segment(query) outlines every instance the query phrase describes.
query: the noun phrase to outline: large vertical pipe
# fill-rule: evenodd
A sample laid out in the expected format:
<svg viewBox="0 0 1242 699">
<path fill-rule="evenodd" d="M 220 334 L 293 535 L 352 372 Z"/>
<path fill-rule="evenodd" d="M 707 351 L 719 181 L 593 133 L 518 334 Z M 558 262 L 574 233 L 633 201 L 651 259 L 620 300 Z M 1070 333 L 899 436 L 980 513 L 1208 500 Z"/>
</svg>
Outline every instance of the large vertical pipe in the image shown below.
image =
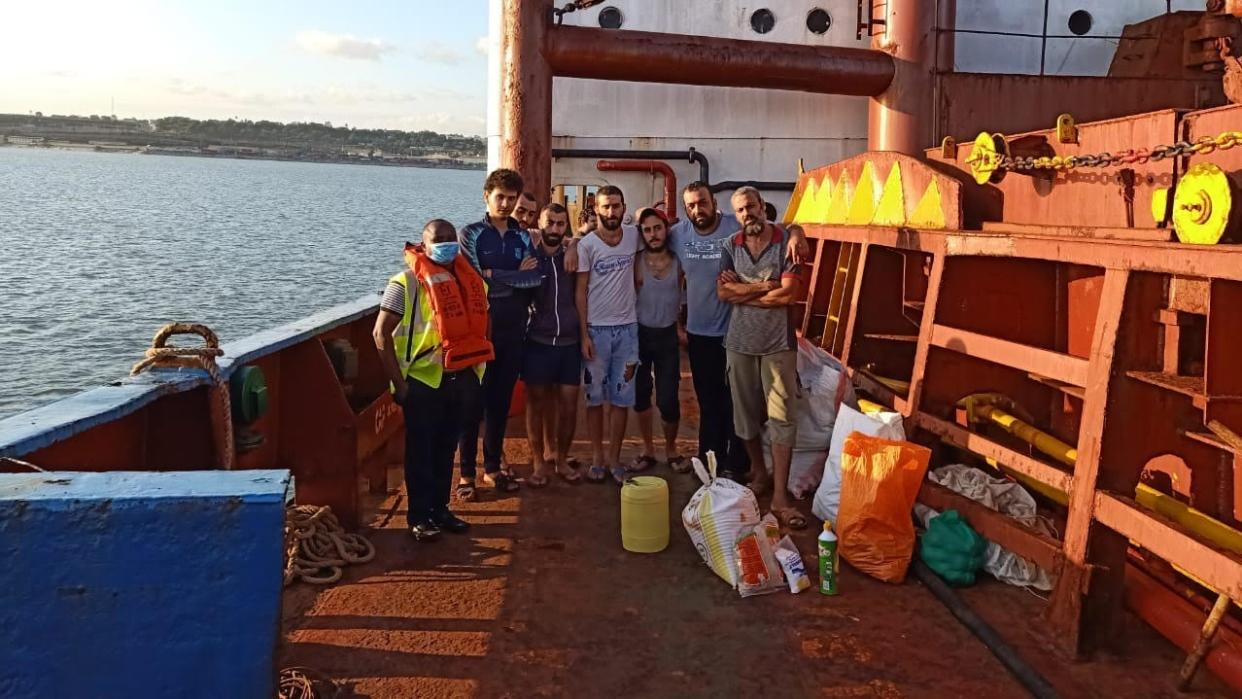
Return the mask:
<svg viewBox="0 0 1242 699">
<path fill-rule="evenodd" d="M 515 169 L 525 178 L 527 190 L 533 192 L 539 201 L 547 201 L 550 191 L 551 175 L 552 71 L 544 55 L 552 0 L 503 0 L 502 36 L 500 166 Z"/>
<path fill-rule="evenodd" d="M 935 31 L 937 20 L 937 0 L 887 0 L 883 9 L 884 31 L 872 38 L 872 48 L 890 54 L 895 60 L 894 78 L 886 91 L 871 100 L 869 110 L 869 150 L 889 150 L 918 156 L 932 144 L 934 129 L 933 85 L 937 54 Z"/>
</svg>

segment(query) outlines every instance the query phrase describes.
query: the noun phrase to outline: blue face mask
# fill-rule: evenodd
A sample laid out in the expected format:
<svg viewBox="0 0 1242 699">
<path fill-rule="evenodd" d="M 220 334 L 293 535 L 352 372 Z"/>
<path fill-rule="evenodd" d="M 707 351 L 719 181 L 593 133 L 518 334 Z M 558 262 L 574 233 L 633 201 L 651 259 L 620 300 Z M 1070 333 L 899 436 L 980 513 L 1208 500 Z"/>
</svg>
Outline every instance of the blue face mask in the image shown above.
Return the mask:
<svg viewBox="0 0 1242 699">
<path fill-rule="evenodd" d="M 429 258 L 435 263 L 441 266 L 446 266 L 453 262 L 459 253 L 459 243 L 455 241 L 446 241 L 448 242 L 430 243 L 426 245 L 426 251 Z"/>
</svg>

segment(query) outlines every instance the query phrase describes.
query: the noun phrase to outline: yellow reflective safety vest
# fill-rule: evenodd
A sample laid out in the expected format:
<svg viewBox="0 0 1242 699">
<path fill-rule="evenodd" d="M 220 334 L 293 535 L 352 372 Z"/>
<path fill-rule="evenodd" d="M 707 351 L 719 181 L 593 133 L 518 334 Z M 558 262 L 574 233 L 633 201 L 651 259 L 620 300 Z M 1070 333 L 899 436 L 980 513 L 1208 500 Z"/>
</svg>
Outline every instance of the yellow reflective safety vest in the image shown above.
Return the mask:
<svg viewBox="0 0 1242 699">
<path fill-rule="evenodd" d="M 401 285 L 404 289 L 404 305 L 402 317 L 393 332 L 394 348 L 398 364 L 404 377 L 413 378 L 432 388 L 439 388 L 443 375 L 443 357 L 441 338 L 432 316 L 433 312 L 428 294 L 423 292 L 415 274 L 409 269 L 393 276 L 389 281 Z M 482 363 L 472 368 L 481 381 L 486 365 Z"/>
</svg>

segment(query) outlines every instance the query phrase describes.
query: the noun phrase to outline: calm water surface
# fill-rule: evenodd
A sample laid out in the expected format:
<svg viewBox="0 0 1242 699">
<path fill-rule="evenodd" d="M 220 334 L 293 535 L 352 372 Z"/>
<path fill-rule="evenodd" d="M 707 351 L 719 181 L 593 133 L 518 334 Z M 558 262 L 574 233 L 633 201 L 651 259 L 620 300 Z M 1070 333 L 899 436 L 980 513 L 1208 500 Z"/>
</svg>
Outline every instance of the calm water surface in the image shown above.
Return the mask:
<svg viewBox="0 0 1242 699">
<path fill-rule="evenodd" d="M 0 147 L 0 413 L 3 417 L 118 378 L 139 358 L 160 325 L 174 321 L 206 322 L 227 342 L 381 290 L 388 276 L 401 268 L 403 242 L 416 236 L 427 219 L 441 216 L 459 225 L 482 216 L 482 172 L 365 166 L 169 157 Z"/>
</svg>

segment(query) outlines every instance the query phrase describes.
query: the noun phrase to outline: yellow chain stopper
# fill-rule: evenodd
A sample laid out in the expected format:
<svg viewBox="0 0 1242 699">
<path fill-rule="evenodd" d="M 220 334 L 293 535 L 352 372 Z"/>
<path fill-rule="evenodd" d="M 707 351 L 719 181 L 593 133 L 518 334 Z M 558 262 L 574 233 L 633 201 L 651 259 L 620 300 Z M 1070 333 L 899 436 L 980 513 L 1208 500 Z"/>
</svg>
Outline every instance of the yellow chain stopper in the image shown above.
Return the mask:
<svg viewBox="0 0 1242 699">
<path fill-rule="evenodd" d="M 1056 137 L 1059 142 L 1065 144 L 1078 144 L 1078 129 L 1071 114 L 1067 113 L 1063 113 L 1057 117 L 1056 126 Z"/>
<path fill-rule="evenodd" d="M 1232 201 L 1232 191 L 1228 177 L 1220 167 L 1211 163 L 1201 163 L 1192 167 L 1179 181 L 1176 188 L 1172 215 L 1174 227 L 1178 238 L 1182 243 L 1205 245 L 1217 244 L 1224 235 L 1229 223 Z"/>
<path fill-rule="evenodd" d="M 976 138 L 967 162 L 976 182 L 981 185 L 989 182 L 1000 168 L 1001 161 L 1008 153 L 1007 142 L 1002 134 L 991 134 L 987 132 L 981 132 Z"/>
<path fill-rule="evenodd" d="M 1169 188 L 1165 187 L 1154 188 L 1151 197 L 1151 212 L 1153 220 L 1159 223 L 1163 221 L 1165 217 L 1168 201 Z"/>
</svg>

